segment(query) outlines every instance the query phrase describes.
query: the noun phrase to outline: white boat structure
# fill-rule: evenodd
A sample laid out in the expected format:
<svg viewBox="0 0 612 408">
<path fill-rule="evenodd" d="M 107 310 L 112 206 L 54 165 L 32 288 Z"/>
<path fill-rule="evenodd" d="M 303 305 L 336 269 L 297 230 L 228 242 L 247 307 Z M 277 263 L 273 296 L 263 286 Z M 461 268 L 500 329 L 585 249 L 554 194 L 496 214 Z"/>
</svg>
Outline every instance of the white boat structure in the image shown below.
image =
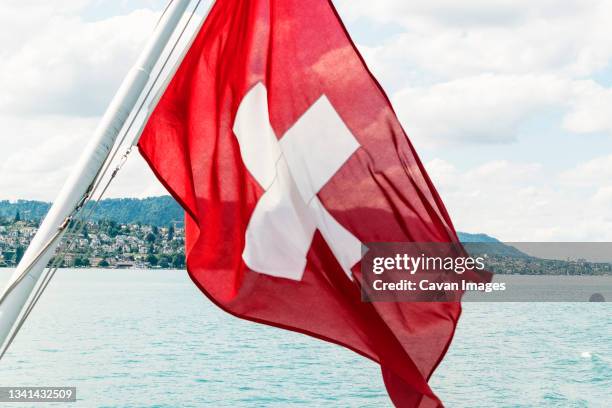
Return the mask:
<svg viewBox="0 0 612 408">
<path fill-rule="evenodd" d="M 86 202 L 99 200 L 139 139 L 144 124 L 188 48 L 199 30 L 195 29 L 191 34 L 189 28 L 202 0 L 171 0 L 137 61 L 127 75 L 101 120 L 90 142 L 72 173 L 67 180 L 5 288 L 0 296 L 0 360 L 4 355 L 56 271 L 61 259 L 62 238 L 78 230 L 80 217 L 86 216 L 83 211 Z M 197 27 L 201 25 L 205 18 L 197 15 Z"/>
</svg>

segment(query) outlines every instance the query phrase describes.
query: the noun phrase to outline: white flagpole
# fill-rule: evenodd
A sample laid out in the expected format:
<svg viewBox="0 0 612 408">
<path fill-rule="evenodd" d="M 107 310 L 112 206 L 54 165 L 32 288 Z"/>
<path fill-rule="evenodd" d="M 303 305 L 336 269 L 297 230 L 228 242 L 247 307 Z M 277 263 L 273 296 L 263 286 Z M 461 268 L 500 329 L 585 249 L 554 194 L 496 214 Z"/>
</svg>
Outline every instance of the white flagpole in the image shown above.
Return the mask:
<svg viewBox="0 0 612 408">
<path fill-rule="evenodd" d="M 145 88 L 153 69 L 185 12 L 191 0 L 173 0 L 161 19 L 133 68 L 129 72 L 102 118 L 90 142 L 72 173 L 66 182 L 27 250 L 0 298 L 0 354 L 8 345 L 24 308 L 42 276 L 43 271 L 53 256 L 70 217 L 79 206 L 91 187 L 108 157 L 119 134 Z"/>
</svg>

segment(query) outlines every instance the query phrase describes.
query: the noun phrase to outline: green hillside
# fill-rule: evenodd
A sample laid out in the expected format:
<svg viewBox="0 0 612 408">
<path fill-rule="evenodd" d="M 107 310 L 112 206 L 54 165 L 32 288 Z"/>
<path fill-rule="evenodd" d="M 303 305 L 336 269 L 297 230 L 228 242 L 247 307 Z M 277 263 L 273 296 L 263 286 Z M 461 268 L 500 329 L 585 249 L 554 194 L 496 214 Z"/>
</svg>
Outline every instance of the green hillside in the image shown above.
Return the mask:
<svg viewBox="0 0 612 408">
<path fill-rule="evenodd" d="M 140 223 L 148 225 L 165 226 L 175 223 L 182 225 L 184 220 L 184 212 L 171 196 L 161 196 L 142 199 L 125 198 L 121 199 L 105 199 L 98 204 L 92 216 L 92 220 L 111 220 L 121 224 L 133 224 Z M 18 214 L 24 220 L 38 220 L 44 217 L 50 207 L 50 203 L 38 201 L 21 200 L 14 202 L 5 201 L 0 201 L 0 217 L 12 219 Z"/>
</svg>

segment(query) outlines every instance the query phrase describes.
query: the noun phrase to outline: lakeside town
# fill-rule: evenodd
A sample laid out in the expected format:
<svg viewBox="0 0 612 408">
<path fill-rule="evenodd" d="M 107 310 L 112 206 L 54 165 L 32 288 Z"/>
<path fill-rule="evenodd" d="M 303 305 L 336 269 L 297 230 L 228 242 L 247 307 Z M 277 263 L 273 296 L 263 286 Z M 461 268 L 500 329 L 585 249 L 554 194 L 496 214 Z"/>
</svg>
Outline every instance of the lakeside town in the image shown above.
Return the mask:
<svg viewBox="0 0 612 408">
<path fill-rule="evenodd" d="M 111 199 L 101 202 L 105 210 L 95 219 L 88 221 L 75 237 L 70 237 L 73 244 L 64 254 L 60 267 L 70 268 L 163 269 L 185 269 L 184 248 L 185 244 L 182 211 L 170 197 L 158 197 L 140 200 L 132 199 Z M 583 259 L 554 260 L 528 256 L 514 248 L 483 234 L 458 233 L 469 253 L 476 254 L 482 252 L 487 254 L 486 270 L 499 274 L 546 275 L 573 275 L 612 276 L 612 263 L 599 263 L 589 262 Z M 37 230 L 41 218 L 47 211 L 49 204 L 29 201 L 20 201 L 14 204 L 0 201 L 0 267 L 16 267 Z"/>
<path fill-rule="evenodd" d="M 65 252 L 60 266 L 65 268 L 78 267 L 119 268 L 158 268 L 181 269 L 185 268 L 184 243 L 184 227 L 175 223 L 161 227 L 139 223 L 121 223 L 111 220 L 88 221 L 76 237 L 70 237 L 74 242 L 69 250 Z M 0 217 L 0 267 L 14 267 L 22 258 L 26 248 L 38 229 L 39 220 L 23 219 L 18 211 L 13 218 Z"/>
</svg>

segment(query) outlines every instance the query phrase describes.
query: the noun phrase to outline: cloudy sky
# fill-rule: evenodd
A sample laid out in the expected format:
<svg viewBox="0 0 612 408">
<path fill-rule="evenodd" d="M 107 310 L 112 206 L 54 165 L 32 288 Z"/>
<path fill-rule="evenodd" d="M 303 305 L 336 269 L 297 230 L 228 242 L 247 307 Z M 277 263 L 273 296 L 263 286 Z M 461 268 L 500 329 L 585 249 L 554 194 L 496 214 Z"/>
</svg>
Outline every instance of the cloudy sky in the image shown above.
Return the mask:
<svg viewBox="0 0 612 408">
<path fill-rule="evenodd" d="M 612 240 L 612 23 L 612 2 L 605 0 L 412 0 L 334 0 L 369 65 L 390 96 L 404 126 L 436 184 L 459 231 L 488 233 L 506 241 Z M 53 199 L 109 101 L 158 19 L 165 0 L 58 0 L 43 2 L 36 0 L 3 0 L 0 9 L 0 199 Z M 146 197 L 165 193 L 136 153 L 108 195 Z"/>
</svg>

